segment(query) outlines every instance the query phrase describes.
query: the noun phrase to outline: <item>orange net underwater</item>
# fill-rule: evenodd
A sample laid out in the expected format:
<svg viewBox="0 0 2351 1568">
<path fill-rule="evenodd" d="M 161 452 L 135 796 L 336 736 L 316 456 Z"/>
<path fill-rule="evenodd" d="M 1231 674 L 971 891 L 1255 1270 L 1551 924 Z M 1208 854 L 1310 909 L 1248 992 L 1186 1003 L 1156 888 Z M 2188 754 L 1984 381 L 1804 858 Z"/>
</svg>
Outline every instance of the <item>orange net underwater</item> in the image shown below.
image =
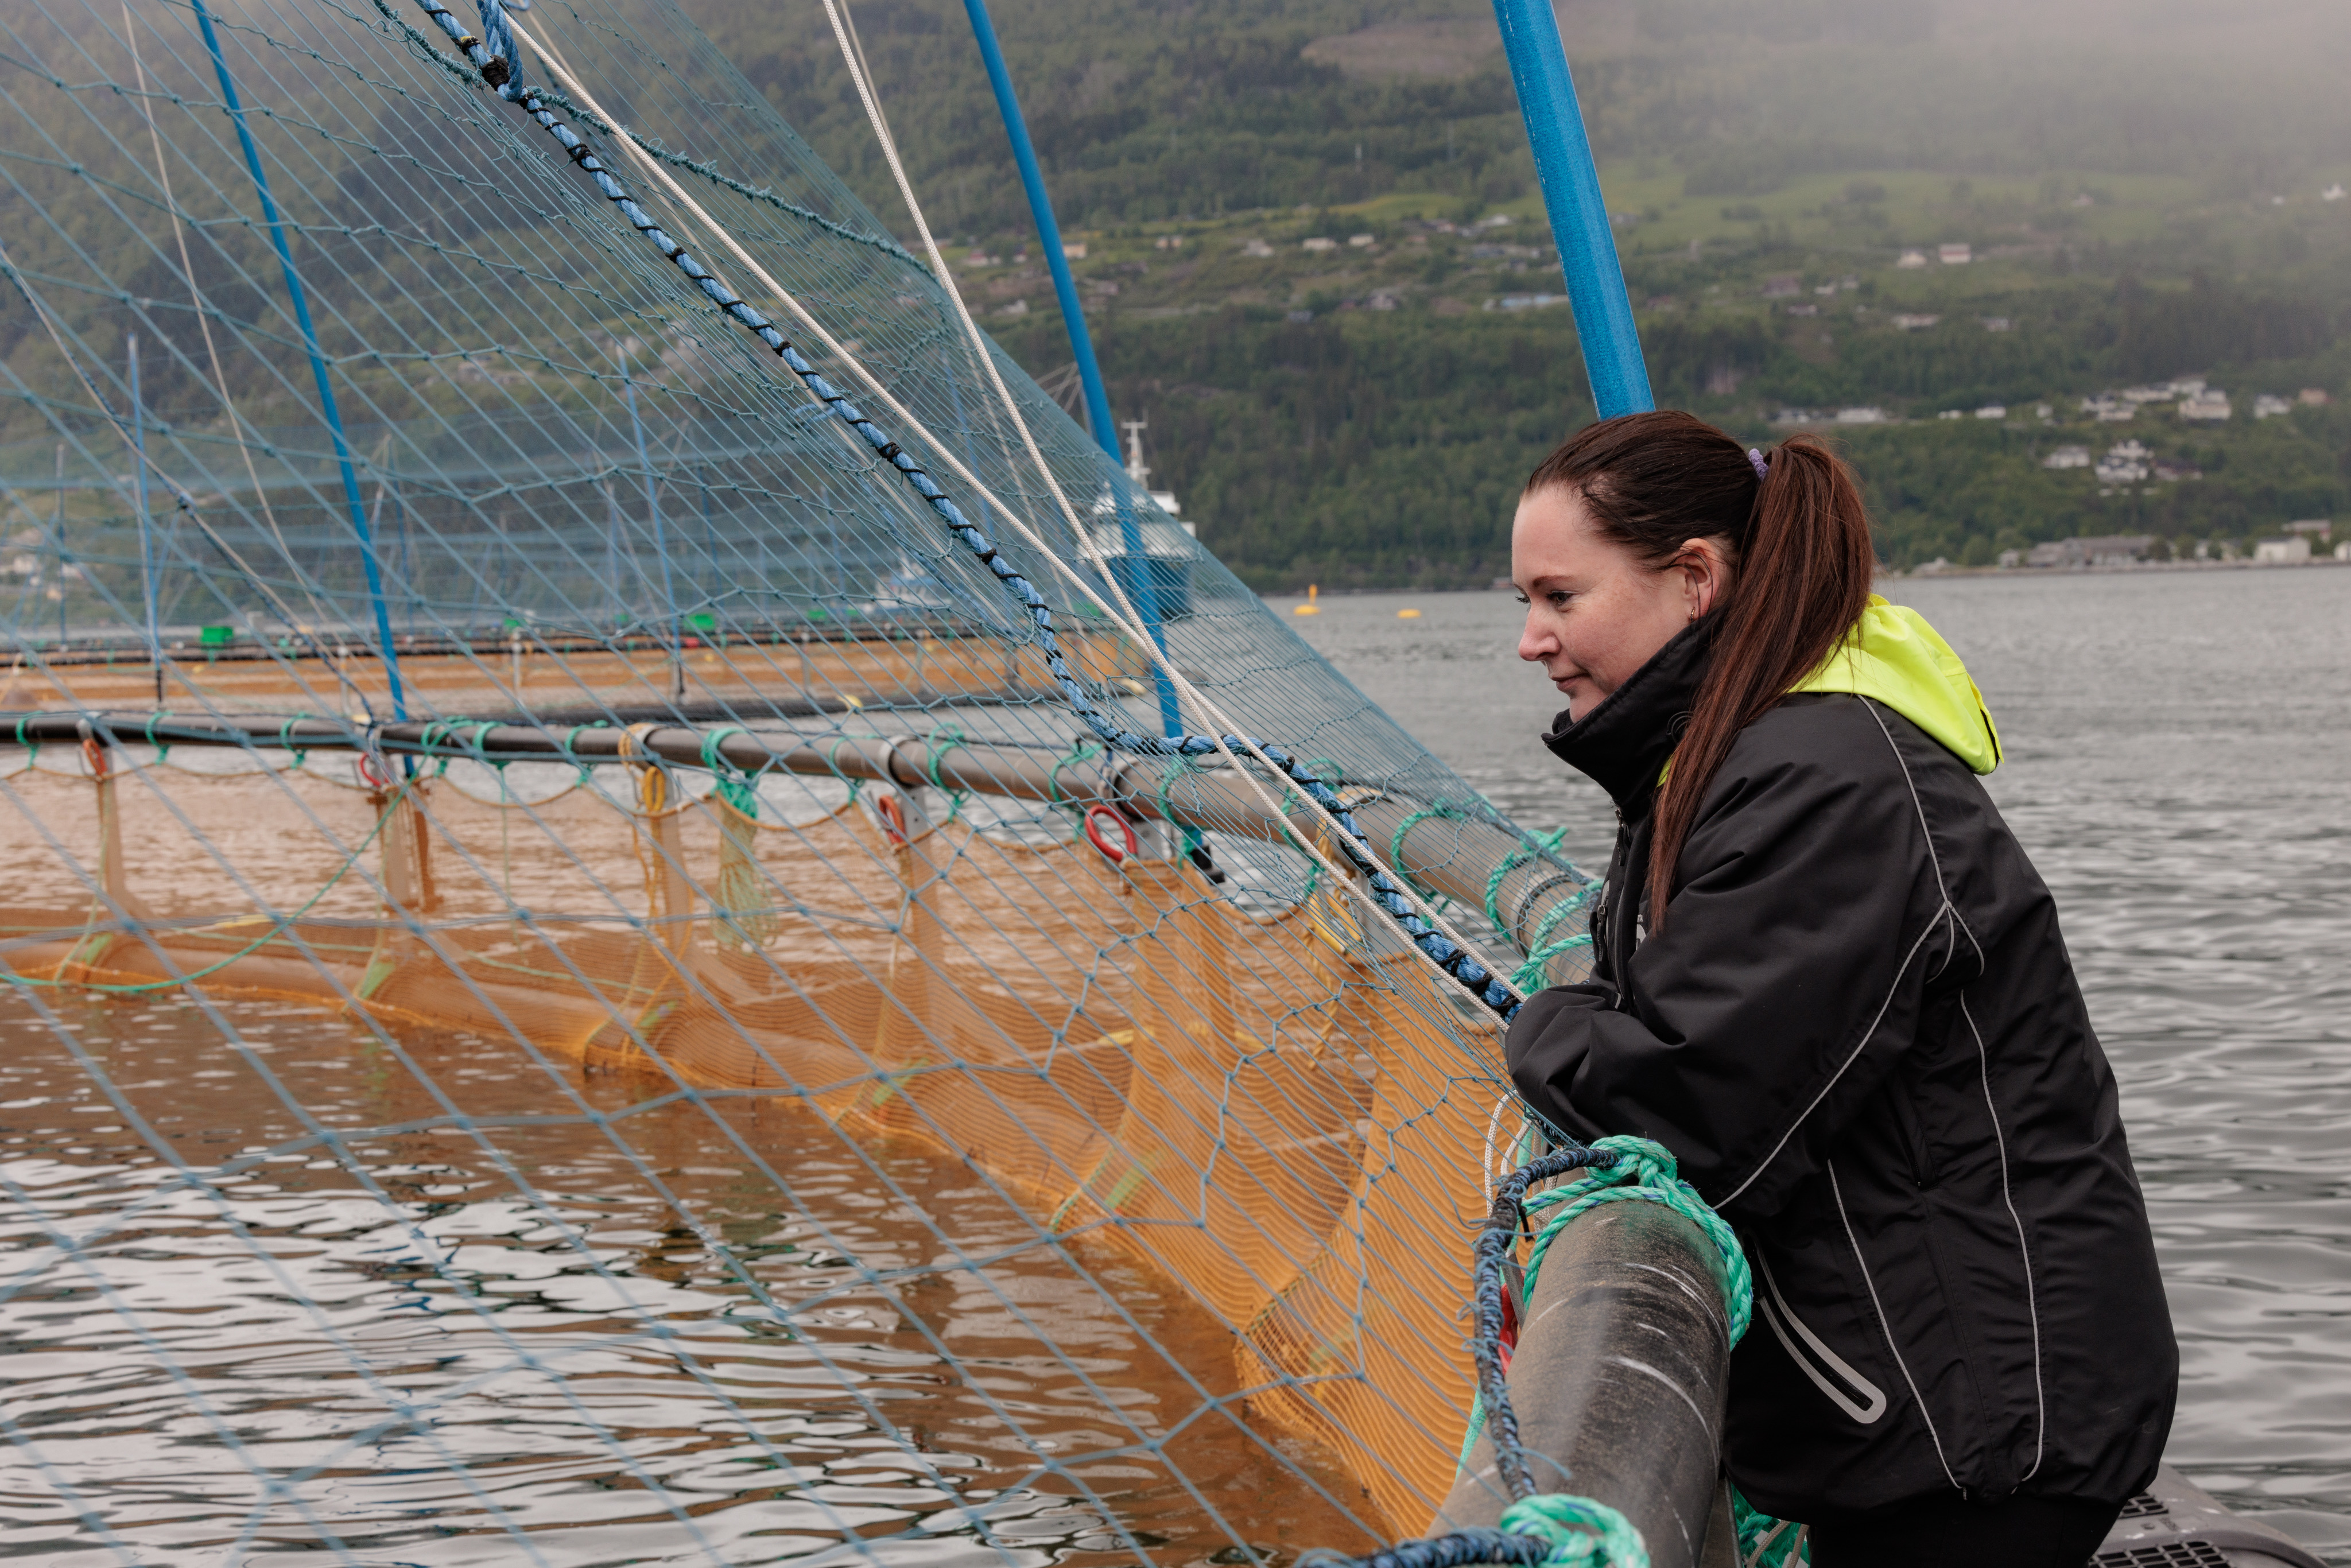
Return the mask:
<svg viewBox="0 0 2351 1568">
<path fill-rule="evenodd" d="M 496 1536 L 541 1562 L 993 1558 L 1245 1560 L 1419 1530 L 1451 1481 L 1468 1410 L 1466 1245 L 1523 1124 L 1500 1069 L 1495 997 L 1578 974 L 1590 879 L 1498 814 L 1299 642 L 1033 387 L 674 10 L 646 3 L 533 16 L 538 44 L 599 101 L 502 99 L 426 9 L 200 6 L 26 7 L 11 82 L 10 352 L 0 460 L 16 592 L 0 692 L 1 1184 L 13 1204 L 0 1322 L 40 1356 L 0 1419 L 19 1467 L 0 1504 L 69 1561 L 204 1544 L 455 1562 Z M 734 307 L 801 323 L 810 371 L 782 364 Z M 740 293 L 724 300 L 644 235 L 649 225 Z M 810 379 L 865 398 L 881 443 Z"/>
</svg>

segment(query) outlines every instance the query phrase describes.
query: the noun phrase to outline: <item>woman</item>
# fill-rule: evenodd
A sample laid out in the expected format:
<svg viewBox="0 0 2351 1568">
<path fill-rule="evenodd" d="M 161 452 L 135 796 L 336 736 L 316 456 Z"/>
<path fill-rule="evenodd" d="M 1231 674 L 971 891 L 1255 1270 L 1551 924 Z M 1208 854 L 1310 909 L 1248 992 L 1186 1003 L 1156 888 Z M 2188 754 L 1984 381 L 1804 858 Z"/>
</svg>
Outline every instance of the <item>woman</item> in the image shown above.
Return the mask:
<svg viewBox="0 0 2351 1568">
<path fill-rule="evenodd" d="M 1530 608 L 1519 654 L 1541 665 L 1569 703 L 1546 744 L 1614 797 L 1621 826 L 1594 930 L 1594 978 L 1531 997 L 1507 1037 L 1514 1082 L 1536 1113 L 1578 1138 L 1638 1133 L 1669 1147 L 1687 1178 L 1740 1230 L 1754 1271 L 1755 1322 L 1732 1359 L 1725 1456 L 1731 1479 L 1756 1508 L 1812 1525 L 1815 1563 L 2080 1568 L 2161 1457 L 2177 1387 L 2177 1355 L 2145 1211 L 2118 1117 L 2116 1083 L 2087 1019 L 2049 894 L 1979 782 L 2000 758 L 1998 733 L 1959 659 L 1920 617 L 1870 595 L 1875 555 L 1852 474 L 1819 442 L 1798 436 L 1765 457 L 1687 414 L 1656 412 L 1606 421 L 1578 433 L 1534 471 L 1513 524 L 1513 577 Z"/>
</svg>

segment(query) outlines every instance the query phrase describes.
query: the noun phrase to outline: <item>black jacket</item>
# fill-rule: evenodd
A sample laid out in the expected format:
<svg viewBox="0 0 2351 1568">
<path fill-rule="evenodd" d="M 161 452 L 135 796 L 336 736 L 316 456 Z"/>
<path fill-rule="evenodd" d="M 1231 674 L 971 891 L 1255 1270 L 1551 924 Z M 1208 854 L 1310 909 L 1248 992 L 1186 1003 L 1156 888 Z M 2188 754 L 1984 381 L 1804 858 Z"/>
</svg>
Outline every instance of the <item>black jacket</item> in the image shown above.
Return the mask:
<svg viewBox="0 0 2351 1568">
<path fill-rule="evenodd" d="M 1753 1504 L 1783 1519 L 1877 1506 L 1952 1487 L 1991 1500 L 2017 1491 L 2116 1503 L 2152 1479 L 2169 1430 L 2178 1355 L 2139 1189 L 2126 1146 L 2115 1081 L 2088 1020 L 2048 892 L 1971 770 L 1886 702 L 1857 695 L 1792 695 L 1742 732 L 1711 784 L 1676 869 L 1664 931 L 1648 936 L 1645 897 L 1654 794 L 1706 664 L 1710 622 L 1698 622 L 1578 724 L 1562 717 L 1546 744 L 1615 799 L 1622 824 L 1595 925 L 1594 978 L 1531 997 L 1508 1034 L 1507 1055 L 1518 1089 L 1541 1114 L 1577 1137 L 1638 1133 L 1672 1149 L 1686 1177 L 1740 1229 L 1754 1272 L 1754 1324 L 1733 1357 L 1725 1454 L 1730 1475 Z"/>
</svg>

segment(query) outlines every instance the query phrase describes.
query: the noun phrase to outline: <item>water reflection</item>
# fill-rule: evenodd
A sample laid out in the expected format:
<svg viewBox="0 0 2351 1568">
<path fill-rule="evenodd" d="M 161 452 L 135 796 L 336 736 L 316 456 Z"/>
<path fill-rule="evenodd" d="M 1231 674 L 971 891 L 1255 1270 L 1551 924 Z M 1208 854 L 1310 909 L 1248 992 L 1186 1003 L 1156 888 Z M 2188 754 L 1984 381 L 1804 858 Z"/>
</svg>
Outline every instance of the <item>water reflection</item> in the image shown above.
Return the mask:
<svg viewBox="0 0 2351 1568">
<path fill-rule="evenodd" d="M 1166 1284 L 1107 1249 L 1056 1249 L 973 1171 L 913 1149 L 849 1145 L 806 1112 L 743 1095 L 696 1102 L 640 1077 L 593 1077 L 479 1036 L 394 1037 L 292 1007 L 90 1000 L 47 992 L 0 996 L 0 1186 L 8 1196 L 0 1316 L 11 1341 L 0 1551 L 66 1564 L 166 1560 L 234 1562 L 324 1546 L 369 1563 L 882 1561 L 899 1564 L 1197 1562 L 1242 1542 L 1285 1558 L 1305 1544 L 1359 1540 L 1311 1456 L 1276 1447 L 1239 1424 L 1228 1340 Z"/>
</svg>

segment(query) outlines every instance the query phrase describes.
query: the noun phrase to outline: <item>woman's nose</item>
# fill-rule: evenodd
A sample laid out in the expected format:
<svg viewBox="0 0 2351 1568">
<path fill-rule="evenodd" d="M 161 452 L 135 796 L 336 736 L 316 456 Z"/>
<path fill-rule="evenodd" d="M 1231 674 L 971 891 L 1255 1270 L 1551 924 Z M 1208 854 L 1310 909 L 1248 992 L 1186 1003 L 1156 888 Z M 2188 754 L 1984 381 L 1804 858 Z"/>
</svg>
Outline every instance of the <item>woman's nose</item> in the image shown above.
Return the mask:
<svg viewBox="0 0 2351 1568">
<path fill-rule="evenodd" d="M 1517 651 L 1520 660 L 1537 663 L 1558 650 L 1557 639 L 1548 629 L 1538 625 L 1538 618 L 1531 613 L 1521 633 Z"/>
</svg>

